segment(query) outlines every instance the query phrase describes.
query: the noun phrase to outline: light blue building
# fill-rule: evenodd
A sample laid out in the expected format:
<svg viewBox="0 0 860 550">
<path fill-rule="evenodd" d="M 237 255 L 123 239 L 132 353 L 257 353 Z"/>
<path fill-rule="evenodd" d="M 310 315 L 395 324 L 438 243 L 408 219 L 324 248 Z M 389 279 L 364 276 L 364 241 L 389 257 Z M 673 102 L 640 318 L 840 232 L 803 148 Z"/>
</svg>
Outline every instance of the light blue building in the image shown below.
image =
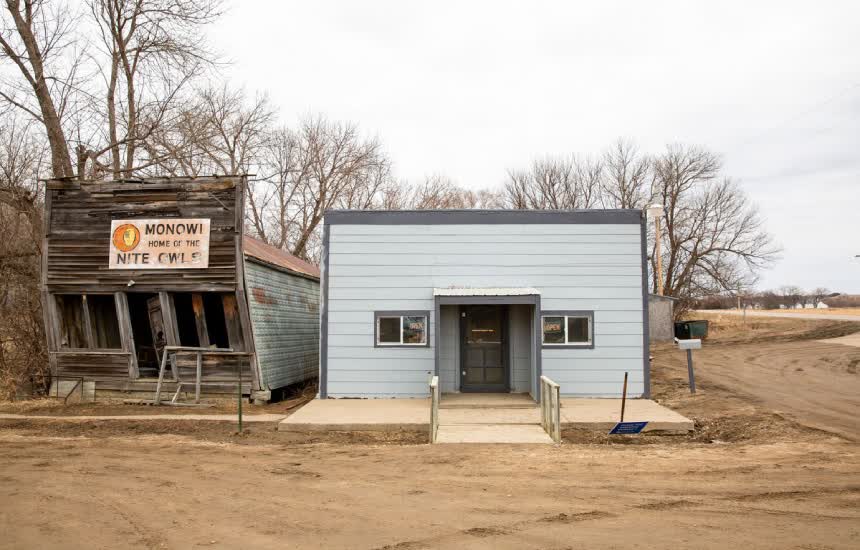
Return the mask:
<svg viewBox="0 0 860 550">
<path fill-rule="evenodd" d="M 649 397 L 648 304 L 644 214 L 638 210 L 530 211 L 449 210 L 445 211 L 330 211 L 325 215 L 322 272 L 320 355 L 320 397 L 427 397 L 429 376 L 438 374 L 442 392 L 469 392 L 530 393 L 536 400 L 541 374 L 559 383 L 563 395 L 585 397 L 620 397 L 625 372 L 629 373 L 628 395 Z"/>
</svg>

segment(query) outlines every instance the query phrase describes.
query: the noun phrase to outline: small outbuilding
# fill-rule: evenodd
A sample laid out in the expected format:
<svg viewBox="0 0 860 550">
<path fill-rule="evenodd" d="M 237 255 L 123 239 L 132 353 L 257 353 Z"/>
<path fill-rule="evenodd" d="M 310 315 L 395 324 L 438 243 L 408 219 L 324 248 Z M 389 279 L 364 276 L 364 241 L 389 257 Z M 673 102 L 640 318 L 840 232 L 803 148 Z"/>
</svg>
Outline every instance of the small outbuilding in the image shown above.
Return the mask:
<svg viewBox="0 0 860 550">
<path fill-rule="evenodd" d="M 677 299 L 673 297 L 654 294 L 650 294 L 649 299 L 649 329 L 650 341 L 657 342 L 673 341 L 674 337 L 674 303 Z"/>
<path fill-rule="evenodd" d="M 543 374 L 560 384 L 562 395 L 585 397 L 620 397 L 625 373 L 629 375 L 628 396 L 650 396 L 645 218 L 640 210 L 508 211 L 460 210 L 426 211 L 330 211 L 325 214 L 323 235 L 320 397 L 427 397 L 429 377 L 437 374 L 442 392 L 525 393 L 540 401 L 540 379 Z"/>
<path fill-rule="evenodd" d="M 179 381 L 195 387 L 199 376 L 202 394 L 235 393 L 242 376 L 242 393 L 261 400 L 270 399 L 272 391 L 317 376 L 319 345 L 319 268 L 255 239 L 243 235 L 245 177 L 235 177 L 171 178 L 107 182 L 48 180 L 46 193 L 43 283 L 43 302 L 50 361 L 57 393 L 62 382 L 72 387 L 79 382 L 98 393 L 114 391 L 152 393 L 163 373 L 163 390 L 173 391 Z M 162 365 L 170 366 L 169 372 L 162 373 Z"/>
</svg>

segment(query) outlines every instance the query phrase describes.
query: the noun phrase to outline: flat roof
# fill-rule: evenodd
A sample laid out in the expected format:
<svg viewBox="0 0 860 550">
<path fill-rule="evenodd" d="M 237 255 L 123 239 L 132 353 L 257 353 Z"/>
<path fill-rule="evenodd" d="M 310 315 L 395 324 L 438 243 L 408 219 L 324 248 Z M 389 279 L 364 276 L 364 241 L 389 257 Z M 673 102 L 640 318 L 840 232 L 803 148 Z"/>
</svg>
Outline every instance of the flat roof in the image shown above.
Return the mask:
<svg viewBox="0 0 860 550">
<path fill-rule="evenodd" d="M 334 224 L 405 225 L 474 224 L 641 224 L 643 217 L 643 211 L 634 209 L 541 210 L 540 210 L 450 210 L 326 210 L 323 224 L 330 225 Z"/>
</svg>

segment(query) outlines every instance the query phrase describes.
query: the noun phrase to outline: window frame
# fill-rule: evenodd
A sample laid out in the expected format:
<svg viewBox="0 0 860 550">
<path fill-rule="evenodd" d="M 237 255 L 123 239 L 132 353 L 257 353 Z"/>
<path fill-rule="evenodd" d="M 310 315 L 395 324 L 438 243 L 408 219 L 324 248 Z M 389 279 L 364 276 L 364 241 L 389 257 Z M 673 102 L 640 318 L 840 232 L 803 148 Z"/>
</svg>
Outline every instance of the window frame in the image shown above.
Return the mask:
<svg viewBox="0 0 860 550">
<path fill-rule="evenodd" d="M 594 349 L 595 345 L 594 326 L 594 310 L 563 310 L 553 311 L 549 310 L 540 312 L 540 323 L 541 347 L 547 349 Z M 565 339 L 565 343 L 549 343 L 545 342 L 544 322 L 545 317 L 563 317 L 564 335 Z M 588 321 L 588 342 L 568 342 L 568 318 L 586 318 Z"/>
<path fill-rule="evenodd" d="M 122 328 L 119 323 L 120 318 L 116 294 L 112 292 L 101 291 L 93 292 L 58 292 L 50 293 L 51 305 L 56 324 L 58 340 L 57 345 L 57 352 L 68 353 L 109 352 L 125 352 L 122 337 Z M 95 332 L 94 321 L 88 296 L 108 296 L 112 298 L 116 316 L 117 326 L 120 336 L 120 347 L 95 347 Z M 75 347 L 63 345 L 62 339 L 65 320 L 58 301 L 59 297 L 73 296 L 80 297 L 82 306 L 84 339 L 87 345 L 86 347 Z"/>
<path fill-rule="evenodd" d="M 430 335 L 429 331 L 430 325 L 430 310 L 397 310 L 395 311 L 374 311 L 374 319 L 373 323 L 374 329 L 373 343 L 375 348 L 421 348 L 430 346 Z M 403 343 L 403 317 L 424 317 L 425 321 L 424 342 L 418 343 Z M 384 343 L 379 341 L 379 323 L 381 318 L 395 318 L 400 317 L 400 342 L 396 342 Z"/>
</svg>

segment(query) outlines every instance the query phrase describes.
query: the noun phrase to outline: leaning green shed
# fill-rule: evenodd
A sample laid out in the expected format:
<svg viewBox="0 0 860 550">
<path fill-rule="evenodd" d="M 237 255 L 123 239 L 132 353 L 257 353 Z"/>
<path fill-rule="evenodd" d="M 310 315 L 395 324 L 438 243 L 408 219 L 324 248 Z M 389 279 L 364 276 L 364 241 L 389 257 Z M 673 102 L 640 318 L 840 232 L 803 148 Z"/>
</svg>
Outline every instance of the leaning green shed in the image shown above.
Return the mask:
<svg viewBox="0 0 860 550">
<path fill-rule="evenodd" d="M 258 240 L 246 236 L 244 242 L 246 287 L 260 379 L 263 387 L 273 389 L 291 385 L 317 376 L 319 361 L 319 270 L 314 266 L 287 254 Z"/>
</svg>

